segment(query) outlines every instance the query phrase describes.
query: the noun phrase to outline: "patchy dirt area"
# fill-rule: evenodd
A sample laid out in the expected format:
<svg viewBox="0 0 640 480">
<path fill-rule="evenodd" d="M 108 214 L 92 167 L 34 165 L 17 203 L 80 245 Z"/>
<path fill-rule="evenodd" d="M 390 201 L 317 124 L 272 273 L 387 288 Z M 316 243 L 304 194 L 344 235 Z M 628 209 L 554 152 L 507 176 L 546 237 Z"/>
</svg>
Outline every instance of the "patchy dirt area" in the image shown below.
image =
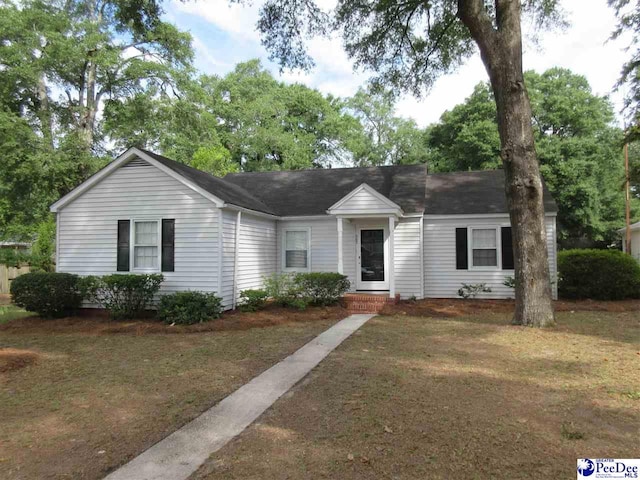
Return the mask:
<svg viewBox="0 0 640 480">
<path fill-rule="evenodd" d="M 428 317 L 457 317 L 488 313 L 514 313 L 514 300 L 458 299 L 426 299 L 414 301 L 402 301 L 394 305 L 386 305 L 382 314 L 387 315 L 404 315 Z M 608 301 L 578 300 L 574 301 L 568 300 L 559 300 L 554 302 L 555 312 L 580 311 L 626 312 L 640 312 L 640 300 Z"/>
<path fill-rule="evenodd" d="M 24 333 L 33 332 L 101 334 L 115 334 L 120 333 L 140 335 L 149 334 L 182 334 L 189 333 L 235 331 L 291 324 L 308 323 L 323 321 L 339 320 L 349 315 L 346 309 L 340 306 L 322 307 L 309 307 L 304 310 L 294 310 L 271 305 L 263 310 L 257 312 L 245 313 L 238 311 L 224 312 L 221 318 L 195 325 L 167 325 L 155 320 L 112 321 L 104 315 L 92 314 L 90 310 L 84 315 L 59 319 L 44 319 L 36 316 L 32 316 L 11 321 L 0 325 L 0 332 L 19 332 Z"/>
<path fill-rule="evenodd" d="M 617 313 L 594 311 L 559 312 L 556 328 L 538 329 L 510 326 L 511 314 L 490 309 L 470 317 L 426 318 L 401 315 L 374 318 L 340 346 L 303 381 L 241 435 L 211 457 L 193 479 L 295 479 L 299 478 L 382 479 L 408 479 L 497 478 L 508 479 L 575 478 L 576 458 L 589 457 L 633 458 L 637 455 L 640 426 L 640 315 L 635 311 Z"/>
<path fill-rule="evenodd" d="M 143 451 L 318 335 L 347 313 L 338 308 L 313 310 L 313 314 L 274 309 L 257 315 L 241 314 L 226 315 L 220 320 L 192 327 L 170 327 L 154 322 L 110 322 L 104 319 L 78 318 L 43 320 L 32 318 L 11 320 L 0 329 L 0 476 L 2 480 L 64 479 L 98 479 Z"/>
<path fill-rule="evenodd" d="M 9 371 L 17 370 L 36 363 L 40 359 L 40 354 L 36 352 L 28 350 L 23 350 L 11 348 L 0 348 L 0 373 L 11 372 Z"/>
</svg>

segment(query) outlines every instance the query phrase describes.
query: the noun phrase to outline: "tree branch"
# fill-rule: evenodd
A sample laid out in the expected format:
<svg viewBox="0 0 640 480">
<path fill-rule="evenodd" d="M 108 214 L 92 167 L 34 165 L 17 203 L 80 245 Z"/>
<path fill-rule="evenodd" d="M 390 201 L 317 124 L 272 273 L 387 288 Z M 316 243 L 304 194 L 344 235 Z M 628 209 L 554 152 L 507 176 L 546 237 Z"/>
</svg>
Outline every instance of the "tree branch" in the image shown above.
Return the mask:
<svg viewBox="0 0 640 480">
<path fill-rule="evenodd" d="M 458 0 L 458 10 L 457 15 L 463 23 L 470 31 L 471 35 L 478 45 L 481 51 L 481 55 L 491 62 L 494 55 L 494 50 L 493 46 L 496 40 L 496 31 L 493 26 L 491 19 L 486 11 L 482 0 Z"/>
</svg>

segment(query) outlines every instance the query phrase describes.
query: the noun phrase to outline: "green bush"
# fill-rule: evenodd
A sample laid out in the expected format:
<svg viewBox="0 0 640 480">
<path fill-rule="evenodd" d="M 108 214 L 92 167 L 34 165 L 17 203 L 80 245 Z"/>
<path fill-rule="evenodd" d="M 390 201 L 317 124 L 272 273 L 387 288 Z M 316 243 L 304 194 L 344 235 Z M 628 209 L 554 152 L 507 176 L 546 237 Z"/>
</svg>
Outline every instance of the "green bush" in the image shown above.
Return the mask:
<svg viewBox="0 0 640 480">
<path fill-rule="evenodd" d="M 84 293 L 80 278 L 76 275 L 66 273 L 44 272 L 32 272 L 20 276 L 12 281 L 10 289 L 13 302 L 29 311 L 36 312 L 44 317 L 61 317 L 71 314 L 81 306 Z"/>
<path fill-rule="evenodd" d="M 219 318 L 222 311 L 222 302 L 221 298 L 212 293 L 208 293 L 193 291 L 185 291 L 166 295 L 161 297 L 158 309 L 158 316 L 164 323 L 189 325 L 204 322 L 212 319 Z"/>
<path fill-rule="evenodd" d="M 559 277 L 558 284 L 559 294 L 562 298 L 575 299 L 617 300 L 628 298 L 640 298 L 640 266 L 631 256 L 615 250 L 575 249 L 558 252 L 558 261 Z"/>
<path fill-rule="evenodd" d="M 158 291 L 164 278 L 162 274 L 113 274 L 100 277 L 88 277 L 83 281 L 88 299 L 97 303 L 107 310 L 113 319 L 128 319 L 140 316 L 151 305 L 154 296 Z"/>
<path fill-rule="evenodd" d="M 331 305 L 337 303 L 341 296 L 348 291 L 350 287 L 350 283 L 346 276 L 338 273 L 317 272 L 311 273 L 300 273 L 296 275 L 295 282 L 299 287 L 304 298 L 308 298 L 311 304 L 322 306 Z"/>
<path fill-rule="evenodd" d="M 241 302 L 239 306 L 240 310 L 246 312 L 254 312 L 264 308 L 265 305 L 268 298 L 268 294 L 265 290 L 255 289 L 249 289 L 247 290 L 243 290 L 240 294 L 240 300 Z"/>
<path fill-rule="evenodd" d="M 280 273 L 282 274 L 274 274 L 264 279 L 264 289 L 269 297 L 278 305 L 286 307 L 290 307 L 304 310 L 309 303 L 309 299 L 303 295 L 303 292 L 299 284 L 296 280 L 296 274 Z"/>
</svg>

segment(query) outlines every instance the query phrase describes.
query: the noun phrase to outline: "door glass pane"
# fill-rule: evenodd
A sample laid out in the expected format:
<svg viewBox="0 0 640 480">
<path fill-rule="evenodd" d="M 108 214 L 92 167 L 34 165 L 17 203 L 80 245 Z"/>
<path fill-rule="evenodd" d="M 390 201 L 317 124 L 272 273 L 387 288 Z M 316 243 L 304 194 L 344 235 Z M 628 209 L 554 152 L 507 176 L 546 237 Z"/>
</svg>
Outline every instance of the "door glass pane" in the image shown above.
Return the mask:
<svg viewBox="0 0 640 480">
<path fill-rule="evenodd" d="M 385 277 L 384 266 L 384 230 L 380 229 L 374 230 L 361 230 L 361 280 L 365 282 L 378 281 L 384 281 Z"/>
</svg>

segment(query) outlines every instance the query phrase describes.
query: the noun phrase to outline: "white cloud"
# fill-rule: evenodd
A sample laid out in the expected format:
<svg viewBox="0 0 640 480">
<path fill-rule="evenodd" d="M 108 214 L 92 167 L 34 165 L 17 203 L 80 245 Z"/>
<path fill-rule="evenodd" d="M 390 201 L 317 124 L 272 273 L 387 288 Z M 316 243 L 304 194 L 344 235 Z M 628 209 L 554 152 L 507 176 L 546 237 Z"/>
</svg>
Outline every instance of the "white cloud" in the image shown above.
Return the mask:
<svg viewBox="0 0 640 480">
<path fill-rule="evenodd" d="M 540 71 L 556 66 L 568 68 L 587 77 L 595 93 L 602 95 L 610 94 L 622 65 L 627 56 L 624 51 L 627 41 L 607 41 L 615 24 L 615 17 L 605 0 L 564 0 L 563 4 L 572 25 L 564 32 L 544 32 L 539 35 L 539 47 L 526 44 L 524 56 L 524 68 Z M 213 30 L 223 32 L 231 38 L 223 48 L 208 40 L 202 31 L 195 38 L 194 45 L 199 58 L 219 74 L 231 70 L 234 64 L 258 56 L 266 61 L 268 54 L 260 44 L 259 34 L 255 30 L 261 1 L 250 4 L 229 4 L 227 0 L 213 0 L 183 3 L 175 0 L 169 6 L 183 15 L 194 16 L 211 24 Z M 351 96 L 368 78 L 368 74 L 353 71 L 352 62 L 346 55 L 339 38 L 314 38 L 309 43 L 309 51 L 317 66 L 310 72 L 279 72 L 274 68 L 274 74 L 283 81 L 304 83 L 325 93 L 341 96 Z M 397 114 L 415 119 L 421 127 L 436 121 L 444 111 L 452 108 L 471 94 L 475 85 L 488 78 L 480 58 L 477 54 L 455 73 L 439 79 L 425 98 L 417 99 L 411 96 L 403 96 L 397 106 Z M 612 93 L 611 97 L 617 110 L 621 107 L 621 93 Z M 331 9 L 336 0 L 320 0 L 322 8 Z M 190 26 L 178 24 L 182 29 Z M 526 34 L 530 28 L 524 24 Z"/>
<path fill-rule="evenodd" d="M 235 3 L 231 3 L 227 0 L 216 0 L 196 1 L 192 0 L 183 2 L 175 0 L 171 2 L 171 8 L 179 12 L 197 16 L 207 21 L 218 28 L 241 39 L 260 42 L 259 35 L 255 28 L 259 15 L 260 1 L 249 5 Z"/>
</svg>

